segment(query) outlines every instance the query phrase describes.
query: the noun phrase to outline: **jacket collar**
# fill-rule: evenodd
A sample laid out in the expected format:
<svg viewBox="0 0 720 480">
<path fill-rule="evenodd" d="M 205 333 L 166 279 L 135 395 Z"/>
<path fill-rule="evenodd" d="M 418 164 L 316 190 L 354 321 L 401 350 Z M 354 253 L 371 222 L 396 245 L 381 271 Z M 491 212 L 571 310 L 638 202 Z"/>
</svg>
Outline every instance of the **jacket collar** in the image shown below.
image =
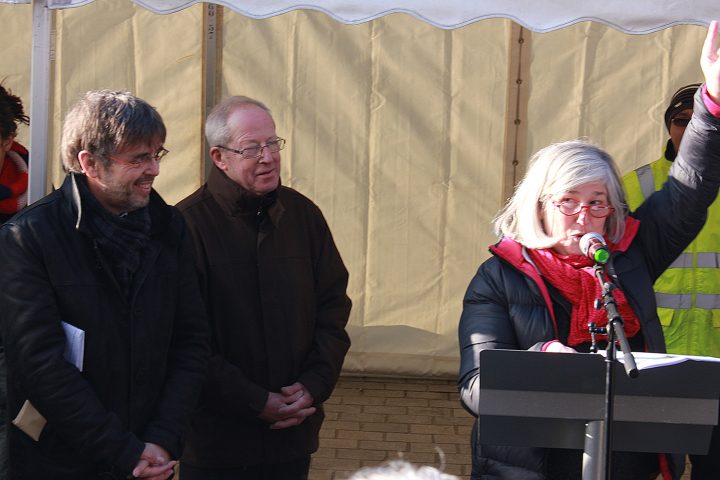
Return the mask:
<svg viewBox="0 0 720 480">
<path fill-rule="evenodd" d="M 67 208 L 69 208 L 77 230 L 85 233 L 89 233 L 85 216 L 88 215 L 89 210 L 83 206 L 88 202 L 83 197 L 78 182 L 86 182 L 85 175 L 74 173 L 69 173 L 66 177 L 60 189 L 66 201 Z M 171 208 L 164 201 L 157 192 L 153 189 L 150 194 L 150 200 L 148 206 L 151 222 L 151 235 L 157 234 L 165 229 L 169 226 L 172 213 Z M 177 239 L 178 230 L 173 237 Z"/>
<path fill-rule="evenodd" d="M 208 190 L 223 211 L 229 216 L 259 215 L 265 211 L 276 226 L 284 209 L 279 200 L 279 192 L 283 187 L 279 186 L 276 190 L 264 195 L 258 196 L 246 190 L 233 181 L 223 172 L 214 165 L 208 177 L 207 186 Z"/>
<path fill-rule="evenodd" d="M 526 275 L 536 284 L 546 304 L 553 323 L 555 334 L 558 335 L 557 325 L 552 302 L 549 291 L 537 268 L 530 260 L 523 245 L 508 237 L 503 237 L 497 244 L 490 246 L 491 253 L 506 261 Z"/>
</svg>

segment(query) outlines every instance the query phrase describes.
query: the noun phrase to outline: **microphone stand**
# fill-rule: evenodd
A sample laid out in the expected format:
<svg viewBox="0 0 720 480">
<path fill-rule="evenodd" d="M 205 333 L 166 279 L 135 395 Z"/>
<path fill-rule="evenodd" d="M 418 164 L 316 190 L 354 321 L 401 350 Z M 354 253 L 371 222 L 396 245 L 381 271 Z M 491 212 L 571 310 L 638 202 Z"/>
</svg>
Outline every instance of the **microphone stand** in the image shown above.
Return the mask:
<svg viewBox="0 0 720 480">
<path fill-rule="evenodd" d="M 617 343 L 619 343 L 623 354 L 626 374 L 631 378 L 636 378 L 639 373 L 624 330 L 624 323 L 619 313 L 613 296 L 612 291 L 617 288 L 611 280 L 606 280 L 604 266 L 597 262 L 594 267 L 594 274 L 601 287 L 601 298 L 595 300 L 595 309 L 605 308 L 608 318 L 607 328 L 597 327 L 594 323 L 590 323 L 589 328 L 592 340 L 592 350 L 596 352 L 595 334 L 607 334 L 605 397 L 605 406 L 603 424 L 601 429 L 597 422 L 589 422 L 587 426 L 583 469 L 584 480 L 587 472 L 592 478 L 610 480 L 612 444 L 612 431 L 614 396 L 614 365 L 617 361 Z M 595 463 L 600 458 L 605 460 L 601 463 Z M 591 455 L 586 454 L 590 449 Z"/>
</svg>

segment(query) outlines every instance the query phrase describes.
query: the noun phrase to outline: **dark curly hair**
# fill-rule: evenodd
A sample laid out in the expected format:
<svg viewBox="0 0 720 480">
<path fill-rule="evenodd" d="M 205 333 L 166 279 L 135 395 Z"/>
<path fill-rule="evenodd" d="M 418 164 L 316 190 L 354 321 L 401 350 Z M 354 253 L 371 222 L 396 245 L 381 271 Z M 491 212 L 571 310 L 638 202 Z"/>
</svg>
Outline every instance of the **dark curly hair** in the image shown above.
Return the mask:
<svg viewBox="0 0 720 480">
<path fill-rule="evenodd" d="M 18 123 L 23 123 L 29 126 L 29 117 L 25 115 L 21 99 L 13 94 L 0 83 L 0 139 L 5 139 L 16 133 L 17 129 Z"/>
</svg>

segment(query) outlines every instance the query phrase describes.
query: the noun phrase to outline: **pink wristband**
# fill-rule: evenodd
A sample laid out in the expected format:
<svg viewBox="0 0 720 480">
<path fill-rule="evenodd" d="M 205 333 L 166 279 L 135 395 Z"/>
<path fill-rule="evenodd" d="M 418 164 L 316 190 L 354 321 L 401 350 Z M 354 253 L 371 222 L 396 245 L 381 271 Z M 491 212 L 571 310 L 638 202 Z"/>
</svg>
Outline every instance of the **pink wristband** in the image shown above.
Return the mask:
<svg viewBox="0 0 720 480">
<path fill-rule="evenodd" d="M 720 119 L 720 105 L 714 102 L 707 92 L 707 88 L 706 85 L 703 85 L 702 90 L 702 96 L 703 102 L 706 107 L 711 114 L 716 117 Z"/>
</svg>

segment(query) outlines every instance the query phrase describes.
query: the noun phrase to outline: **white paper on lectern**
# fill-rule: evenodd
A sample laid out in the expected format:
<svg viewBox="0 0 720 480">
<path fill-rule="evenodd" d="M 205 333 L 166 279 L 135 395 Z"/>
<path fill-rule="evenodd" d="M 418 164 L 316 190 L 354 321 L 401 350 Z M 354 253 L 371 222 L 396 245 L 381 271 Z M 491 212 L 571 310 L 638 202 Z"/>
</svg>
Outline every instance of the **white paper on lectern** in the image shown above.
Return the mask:
<svg viewBox="0 0 720 480">
<path fill-rule="evenodd" d="M 720 358 L 707 356 L 697 356 L 670 354 L 643 352 L 633 352 L 633 356 L 638 370 L 667 366 L 681 363 L 688 360 L 712 362 L 720 362 Z M 623 357 L 623 352 L 617 351 L 617 359 L 624 364 Z M 597 352 L 606 357 L 606 351 L 602 350 Z"/>
</svg>

